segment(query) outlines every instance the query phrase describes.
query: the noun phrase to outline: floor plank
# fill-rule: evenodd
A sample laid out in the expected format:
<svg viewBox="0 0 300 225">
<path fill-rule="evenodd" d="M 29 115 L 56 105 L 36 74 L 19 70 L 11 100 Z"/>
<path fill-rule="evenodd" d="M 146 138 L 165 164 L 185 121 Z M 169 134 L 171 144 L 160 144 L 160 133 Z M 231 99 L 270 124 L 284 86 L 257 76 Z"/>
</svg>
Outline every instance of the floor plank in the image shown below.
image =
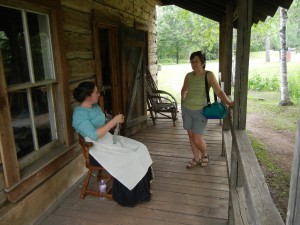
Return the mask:
<svg viewBox="0 0 300 225">
<path fill-rule="evenodd" d="M 186 131 L 182 127 L 182 122 L 180 116 L 174 127 L 171 121 L 162 120 L 158 120 L 155 127 L 149 119 L 147 129 L 131 137 L 144 143 L 148 148 L 153 160 L 154 179 L 151 185 L 153 193 L 150 201 L 138 205 L 132 208 L 118 206 L 114 201 L 106 199 L 102 201 L 96 197 L 88 196 L 83 200 L 79 197 L 83 181 L 74 186 L 51 210 L 44 215 L 37 225 L 51 225 L 55 224 L 64 225 L 109 225 L 113 224 L 132 225 L 178 225 L 182 224 L 199 225 L 223 225 L 227 224 L 228 204 L 229 193 L 228 188 L 228 179 L 225 158 L 221 156 L 222 138 L 220 122 L 216 120 L 209 121 L 205 138 L 207 145 L 207 150 L 210 157 L 210 164 L 206 168 L 198 167 L 189 170 L 185 168 L 186 162 L 192 158 L 192 155 Z M 93 184 L 95 189 L 99 185 Z"/>
</svg>

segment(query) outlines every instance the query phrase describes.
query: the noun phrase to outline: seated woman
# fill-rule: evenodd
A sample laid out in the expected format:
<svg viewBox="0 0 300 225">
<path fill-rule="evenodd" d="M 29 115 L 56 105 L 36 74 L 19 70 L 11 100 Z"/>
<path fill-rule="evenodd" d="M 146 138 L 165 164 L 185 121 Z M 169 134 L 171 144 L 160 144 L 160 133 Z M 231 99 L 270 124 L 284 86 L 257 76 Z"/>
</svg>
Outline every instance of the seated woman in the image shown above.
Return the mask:
<svg viewBox="0 0 300 225">
<path fill-rule="evenodd" d="M 119 204 L 123 206 L 133 206 L 137 203 L 150 200 L 150 182 L 153 178 L 151 168 L 152 160 L 146 146 L 139 142 L 122 136 L 118 136 L 117 140 L 114 144 L 113 136 L 108 132 L 118 124 L 124 122 L 124 116 L 121 114 L 117 115 L 110 120 L 106 119 L 104 114 L 98 104 L 99 94 L 97 88 L 93 82 L 82 82 L 73 92 L 74 98 L 81 104 L 74 109 L 72 125 L 76 131 L 84 137 L 87 141 L 91 141 L 94 144 L 90 151 L 91 164 L 97 165 L 98 163 L 101 165 L 115 178 L 113 182 L 113 199 Z"/>
</svg>

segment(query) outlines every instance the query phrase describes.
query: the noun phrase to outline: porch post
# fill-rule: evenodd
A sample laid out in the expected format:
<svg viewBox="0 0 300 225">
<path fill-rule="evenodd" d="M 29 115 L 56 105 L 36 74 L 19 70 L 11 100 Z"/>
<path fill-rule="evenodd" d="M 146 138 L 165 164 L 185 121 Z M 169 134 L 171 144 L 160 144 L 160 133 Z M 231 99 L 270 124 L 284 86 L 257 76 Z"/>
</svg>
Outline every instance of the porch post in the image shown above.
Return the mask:
<svg viewBox="0 0 300 225">
<path fill-rule="evenodd" d="M 222 74 L 222 81 L 224 81 L 224 91 L 227 95 L 231 95 L 232 65 L 232 46 L 233 40 L 232 42 L 233 36 L 233 9 L 234 5 L 233 0 L 227 0 L 226 3 L 226 16 L 224 17 L 220 26 L 221 33 L 220 38 L 220 43 L 225 47 L 220 46 L 220 49 L 222 49 L 223 54 L 220 53 L 220 64 L 223 64 L 220 66 L 220 70 Z M 226 118 L 224 121 L 223 119 L 223 130 L 229 130 L 229 122 Z"/>
<path fill-rule="evenodd" d="M 248 85 L 248 77 L 250 45 L 250 40 L 252 21 L 252 12 L 253 0 L 237 0 L 237 12 L 238 16 L 237 33 L 237 38 L 236 61 L 235 81 L 234 92 L 234 102 L 235 100 L 234 111 L 233 124 L 235 129 L 245 130 L 246 126 L 247 99 Z"/>
<path fill-rule="evenodd" d="M 298 126 L 296 136 L 295 148 L 294 153 L 294 157 L 292 167 L 291 178 L 289 195 L 288 208 L 287 216 L 286 221 L 286 225 L 295 225 L 300 224 L 300 192 L 299 194 L 300 188 L 300 136 L 300 114 L 299 115 L 298 122 Z M 300 109 L 299 112 L 300 113 Z"/>
<path fill-rule="evenodd" d="M 224 80 L 224 91 L 227 95 L 231 95 L 232 65 L 232 56 L 233 28 L 233 0 L 227 0 L 226 3 L 226 17 L 225 32 L 226 36 L 225 38 L 225 42 L 224 69 L 224 76 L 222 73 Z"/>
</svg>

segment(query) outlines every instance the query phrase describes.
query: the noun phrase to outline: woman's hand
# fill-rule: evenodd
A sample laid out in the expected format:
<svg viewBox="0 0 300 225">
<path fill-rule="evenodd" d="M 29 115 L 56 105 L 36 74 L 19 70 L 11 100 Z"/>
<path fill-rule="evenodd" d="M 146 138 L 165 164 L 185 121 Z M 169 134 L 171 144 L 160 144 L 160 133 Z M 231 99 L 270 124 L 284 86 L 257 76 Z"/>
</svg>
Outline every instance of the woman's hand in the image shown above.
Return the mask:
<svg viewBox="0 0 300 225">
<path fill-rule="evenodd" d="M 230 101 L 228 105 L 228 106 L 233 107 L 234 105 L 234 101 Z"/>
<path fill-rule="evenodd" d="M 115 123 L 116 124 L 120 123 L 124 123 L 124 115 L 123 114 L 120 114 L 116 115 L 113 119 L 113 120 Z"/>
</svg>

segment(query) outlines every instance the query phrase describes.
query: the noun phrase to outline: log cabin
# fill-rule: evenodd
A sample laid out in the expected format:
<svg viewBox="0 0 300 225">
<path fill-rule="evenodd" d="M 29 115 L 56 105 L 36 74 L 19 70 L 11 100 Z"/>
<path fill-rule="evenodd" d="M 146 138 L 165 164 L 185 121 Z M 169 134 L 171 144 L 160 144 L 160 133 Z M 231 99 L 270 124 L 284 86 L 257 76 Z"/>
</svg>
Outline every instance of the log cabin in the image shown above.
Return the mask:
<svg viewBox="0 0 300 225">
<path fill-rule="evenodd" d="M 149 67 L 155 79 L 157 79 L 156 6 L 160 6 L 173 4 L 218 22 L 220 26 L 220 52 L 219 56 L 220 68 L 226 94 L 231 95 L 232 35 L 233 28 L 237 28 L 237 43 L 235 81 L 235 105 L 233 115 L 233 129 L 245 130 L 246 124 L 247 89 L 251 25 L 264 20 L 269 16 L 273 16 L 279 7 L 289 8 L 293 0 L 228 0 L 224 1 L 216 0 L 199 1 L 195 0 L 91 0 L 82 1 L 75 0 L 0 0 L 0 168 L 0 224 L 32 224 L 85 174 L 84 161 L 71 122 L 72 110 L 76 104 L 71 91 L 82 81 L 95 81 L 101 93 L 100 105 L 108 116 L 123 112 L 127 118 L 121 132 L 127 137 L 137 133 L 147 127 L 147 112 L 144 80 L 145 66 Z M 224 134 L 229 128 L 229 122 L 224 121 Z M 235 172 L 235 165 L 230 169 Z M 234 220 L 231 215 L 229 221 Z"/>
</svg>

